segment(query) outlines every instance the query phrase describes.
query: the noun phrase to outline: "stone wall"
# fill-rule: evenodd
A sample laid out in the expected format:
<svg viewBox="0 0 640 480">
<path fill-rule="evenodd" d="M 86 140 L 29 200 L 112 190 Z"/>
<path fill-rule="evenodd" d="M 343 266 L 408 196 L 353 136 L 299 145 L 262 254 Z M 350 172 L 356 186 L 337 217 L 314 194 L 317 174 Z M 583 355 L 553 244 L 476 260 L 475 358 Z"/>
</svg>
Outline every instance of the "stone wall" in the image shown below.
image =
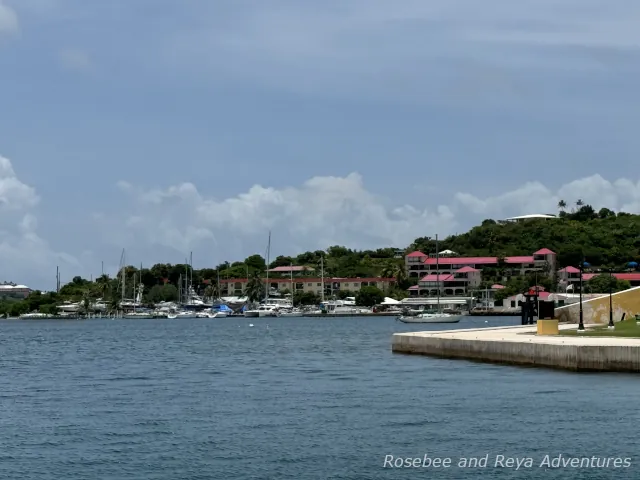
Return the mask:
<svg viewBox="0 0 640 480">
<path fill-rule="evenodd" d="M 640 287 L 636 287 L 627 290 L 615 293 L 612 296 L 614 322 L 620 321 L 624 313 L 627 319 L 640 313 Z M 607 324 L 609 321 L 609 294 L 604 296 L 583 301 L 583 319 L 585 324 L 598 323 Z M 561 322 L 572 323 L 579 323 L 579 313 L 580 303 L 576 303 L 556 308 L 555 313 L 556 318 Z"/>
</svg>

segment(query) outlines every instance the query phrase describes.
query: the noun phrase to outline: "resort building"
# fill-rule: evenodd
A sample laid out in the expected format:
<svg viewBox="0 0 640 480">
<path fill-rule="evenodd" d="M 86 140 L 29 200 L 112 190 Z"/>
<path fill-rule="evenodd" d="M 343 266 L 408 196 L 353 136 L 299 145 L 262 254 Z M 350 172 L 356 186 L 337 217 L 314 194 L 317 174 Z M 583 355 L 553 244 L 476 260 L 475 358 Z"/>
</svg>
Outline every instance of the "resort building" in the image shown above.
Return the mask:
<svg viewBox="0 0 640 480">
<path fill-rule="evenodd" d="M 318 295 L 322 295 L 323 287 L 324 282 L 324 293 L 327 297 L 335 295 L 340 291 L 358 292 L 363 286 L 374 286 L 384 291 L 388 289 L 396 280 L 392 278 L 373 277 L 369 278 L 328 278 L 294 277 L 293 283 L 289 278 L 269 278 L 269 287 L 271 292 L 277 293 L 285 290 L 299 292 L 310 292 Z M 221 296 L 243 296 L 248 282 L 248 278 L 239 278 L 237 279 L 221 279 L 220 284 Z"/>
<path fill-rule="evenodd" d="M 457 256 L 455 252 L 447 251 L 447 255 L 437 258 L 432 255 L 427 255 L 416 250 L 405 257 L 405 267 L 409 277 L 421 277 L 421 283 L 425 274 L 453 275 L 463 273 L 471 273 L 467 271 L 463 272 L 460 270 L 466 267 L 480 271 L 485 268 L 491 267 L 495 268 L 500 266 L 501 261 L 500 257 L 465 257 Z M 556 254 L 549 249 L 544 248 L 526 256 L 513 256 L 502 259 L 504 263 L 503 267 L 505 275 L 524 275 L 534 272 L 539 272 L 550 277 L 554 277 L 556 266 Z M 452 281 L 452 277 L 447 280 Z"/>
<path fill-rule="evenodd" d="M 270 273 L 285 274 L 289 275 L 298 276 L 302 275 L 307 272 L 313 272 L 314 270 L 313 268 L 305 266 L 296 266 L 290 265 L 292 266 L 279 266 L 268 270 Z"/>
<path fill-rule="evenodd" d="M 24 285 L 19 285 L 12 283 L 6 283 L 0 284 L 0 299 L 12 298 L 19 299 L 23 299 L 29 296 L 32 290 L 28 287 Z"/>
<path fill-rule="evenodd" d="M 558 270 L 558 283 L 561 291 L 579 291 L 580 277 L 580 271 L 577 267 L 569 266 Z M 628 280 L 632 287 L 640 286 L 640 273 L 614 273 L 611 275 L 620 280 Z M 590 273 L 583 273 L 583 286 L 586 290 L 589 287 L 584 285 L 588 281 L 599 275 L 609 275 L 609 272 L 604 272 Z"/>
<path fill-rule="evenodd" d="M 552 214 L 527 214 L 529 215 L 524 215 L 507 218 L 498 222 L 499 223 L 505 223 L 522 222 L 532 220 L 538 220 L 542 219 L 546 220 L 553 219 L 557 219 L 558 217 Z"/>
<path fill-rule="evenodd" d="M 440 296 L 466 296 L 471 290 L 476 288 L 480 285 L 482 278 L 480 270 L 467 266 L 455 270 L 453 273 L 431 273 L 423 277 L 419 280 L 418 285 L 410 287 L 408 292 L 413 296 L 437 296 L 440 289 Z"/>
</svg>

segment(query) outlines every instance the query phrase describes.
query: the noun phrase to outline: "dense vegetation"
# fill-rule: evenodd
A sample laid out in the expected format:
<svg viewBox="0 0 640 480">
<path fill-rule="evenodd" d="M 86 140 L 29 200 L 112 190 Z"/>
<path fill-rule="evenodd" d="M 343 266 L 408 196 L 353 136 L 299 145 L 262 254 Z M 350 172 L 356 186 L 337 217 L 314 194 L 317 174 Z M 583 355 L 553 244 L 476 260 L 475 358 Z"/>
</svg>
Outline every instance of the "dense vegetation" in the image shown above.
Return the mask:
<svg viewBox="0 0 640 480">
<path fill-rule="evenodd" d="M 561 267 L 571 265 L 577 266 L 583 258 L 595 266 L 610 265 L 621 268 L 630 261 L 640 262 L 640 215 L 621 213 L 617 214 L 608 209 L 604 208 L 597 212 L 589 205 L 581 205 L 571 213 L 561 209 L 560 218 L 551 220 L 535 219 L 517 223 L 499 223 L 493 220 L 485 220 L 478 226 L 463 234 L 450 236 L 439 242 L 439 250 L 449 249 L 466 256 L 498 256 L 529 255 L 541 248 L 548 248 L 556 252 L 558 263 Z M 433 237 L 422 237 L 415 240 L 411 248 L 427 253 L 435 252 L 435 241 Z"/>
<path fill-rule="evenodd" d="M 584 259 L 595 266 L 611 267 L 622 271 L 631 260 L 640 263 L 640 215 L 614 212 L 605 208 L 598 211 L 578 200 L 570 210 L 564 201 L 559 203 L 560 217 L 553 220 L 531 220 L 519 223 L 499 223 L 493 220 L 486 220 L 466 233 L 446 237 L 439 242 L 439 250 L 449 249 L 465 256 L 492 256 L 529 255 L 543 246 L 557 252 L 558 266 L 577 265 Z M 299 265 L 310 267 L 304 276 L 319 276 L 321 259 L 326 277 L 393 277 L 398 280 L 389 292 L 373 292 L 369 290 L 361 295 L 360 302 L 370 303 L 382 293 L 402 299 L 411 283 L 405 274 L 403 254 L 417 249 L 427 254 L 436 252 L 435 236 L 417 238 L 408 248 L 401 250 L 390 248 L 360 251 L 334 245 L 325 251 L 305 252 L 296 256 L 278 256 L 268 267 Z M 249 296 L 254 299 L 260 299 L 264 292 L 263 276 L 267 266 L 264 257 L 252 254 L 242 262 L 224 263 L 212 268 L 190 270 L 188 265 L 157 264 L 149 268 L 138 269 L 132 266 L 125 267 L 126 298 L 133 298 L 133 279 L 144 285 L 144 300 L 149 303 L 177 300 L 180 277 L 186 275 L 193 276 L 193 284 L 198 293 L 207 297 L 218 297 L 217 279 L 249 278 Z M 91 281 L 78 277 L 62 287 L 59 293 L 35 292 L 24 301 L 6 299 L 0 302 L 0 313 L 13 315 L 33 311 L 54 312 L 54 306 L 64 300 L 81 301 L 88 306 L 94 298 L 102 298 L 115 304 L 121 297 L 120 273 L 116 279 L 103 276 Z M 552 291 L 556 283 L 551 279 L 531 276 L 510 278 L 502 295 L 517 293 L 537 283 Z M 594 278 L 586 287 L 587 291 L 608 289 L 608 280 L 603 276 Z M 318 298 L 312 293 L 297 293 L 295 299 L 296 303 L 317 304 Z M 501 277 L 500 268 L 485 271 L 482 288 Z M 628 288 L 628 282 L 614 281 L 613 290 Z M 349 292 L 341 292 L 340 296 L 345 297 Z"/>
</svg>

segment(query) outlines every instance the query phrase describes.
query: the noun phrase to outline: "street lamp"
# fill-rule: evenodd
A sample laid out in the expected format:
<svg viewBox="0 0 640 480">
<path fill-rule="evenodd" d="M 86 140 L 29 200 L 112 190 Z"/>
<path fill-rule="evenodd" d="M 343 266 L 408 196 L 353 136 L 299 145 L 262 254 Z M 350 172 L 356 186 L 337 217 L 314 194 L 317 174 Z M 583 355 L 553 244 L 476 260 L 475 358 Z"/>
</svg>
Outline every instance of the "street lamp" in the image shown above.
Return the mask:
<svg viewBox="0 0 640 480">
<path fill-rule="evenodd" d="M 610 276 L 609 283 L 609 321 L 608 328 L 615 328 L 613 320 L 612 294 L 613 274 L 612 276 L 613 270 L 610 266 L 609 269 L 609 278 Z"/>
<path fill-rule="evenodd" d="M 583 301 L 582 297 L 583 287 L 583 273 L 584 269 L 590 267 L 589 263 L 585 261 L 582 261 L 579 267 L 580 275 L 580 282 L 579 301 L 580 305 L 579 306 L 579 322 L 578 331 L 585 331 L 584 325 L 583 316 Z"/>
</svg>

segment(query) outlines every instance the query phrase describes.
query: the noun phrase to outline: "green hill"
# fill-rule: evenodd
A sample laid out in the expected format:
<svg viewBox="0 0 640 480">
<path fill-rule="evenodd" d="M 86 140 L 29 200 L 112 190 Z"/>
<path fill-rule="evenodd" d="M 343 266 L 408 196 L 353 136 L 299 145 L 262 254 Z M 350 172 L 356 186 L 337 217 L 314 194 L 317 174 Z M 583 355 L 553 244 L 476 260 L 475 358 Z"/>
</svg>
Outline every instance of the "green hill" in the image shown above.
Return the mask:
<svg viewBox="0 0 640 480">
<path fill-rule="evenodd" d="M 438 248 L 452 250 L 463 256 L 495 256 L 530 255 L 537 250 L 546 247 L 556 252 L 559 268 L 570 265 L 578 265 L 583 257 L 594 266 L 609 266 L 621 268 L 631 261 L 640 262 L 640 215 L 614 212 L 605 208 L 596 213 L 590 205 L 581 205 L 578 210 L 569 213 L 561 212 L 559 218 L 544 220 L 529 220 L 518 223 L 499 223 L 493 220 L 486 220 L 466 233 L 447 237 L 439 242 Z M 379 276 L 394 277 L 399 280 L 395 292 L 386 292 L 400 298 L 410 284 L 404 271 L 403 250 L 388 248 L 360 251 L 341 246 L 333 246 L 324 251 L 310 251 L 294 256 L 278 256 L 268 267 L 304 265 L 311 269 L 304 275 L 319 276 L 321 258 L 323 262 L 326 277 L 370 277 Z M 35 310 L 54 311 L 54 305 L 64 300 L 89 302 L 91 298 L 103 297 L 115 303 L 120 296 L 119 280 L 103 276 L 92 282 L 78 277 L 63 287 L 59 294 L 42 294 L 35 292 L 26 300 L 7 299 L 0 301 L 0 313 L 18 314 Z M 145 285 L 145 299 L 150 302 L 177 299 L 179 279 L 191 269 L 188 265 L 157 264 L 150 268 L 140 270 L 132 266 L 126 266 L 127 285 L 132 289 L 134 276 Z M 253 255 L 240 262 L 226 262 L 213 268 L 193 270 L 193 284 L 201 294 L 216 295 L 216 278 L 245 278 L 266 269 L 265 259 L 259 255 Z M 415 240 L 404 252 L 419 250 L 426 254 L 436 252 L 435 237 L 422 237 Z M 126 294 L 130 299 L 134 293 L 130 291 Z M 517 279 L 511 279 L 516 285 Z"/>
<path fill-rule="evenodd" d="M 548 248 L 557 253 L 558 266 L 578 265 L 583 257 L 593 265 L 603 265 L 622 266 L 631 261 L 640 262 L 640 216 L 624 213 L 616 214 L 605 208 L 597 213 L 588 205 L 584 205 L 576 212 L 562 215 L 556 219 L 534 219 L 516 223 L 498 223 L 493 220 L 486 220 L 466 233 L 447 237 L 439 243 L 440 250 L 449 249 L 465 256 L 498 256 L 529 255 L 541 248 Z M 410 248 L 427 253 L 436 252 L 433 238 L 423 237 L 415 240 Z"/>
</svg>

